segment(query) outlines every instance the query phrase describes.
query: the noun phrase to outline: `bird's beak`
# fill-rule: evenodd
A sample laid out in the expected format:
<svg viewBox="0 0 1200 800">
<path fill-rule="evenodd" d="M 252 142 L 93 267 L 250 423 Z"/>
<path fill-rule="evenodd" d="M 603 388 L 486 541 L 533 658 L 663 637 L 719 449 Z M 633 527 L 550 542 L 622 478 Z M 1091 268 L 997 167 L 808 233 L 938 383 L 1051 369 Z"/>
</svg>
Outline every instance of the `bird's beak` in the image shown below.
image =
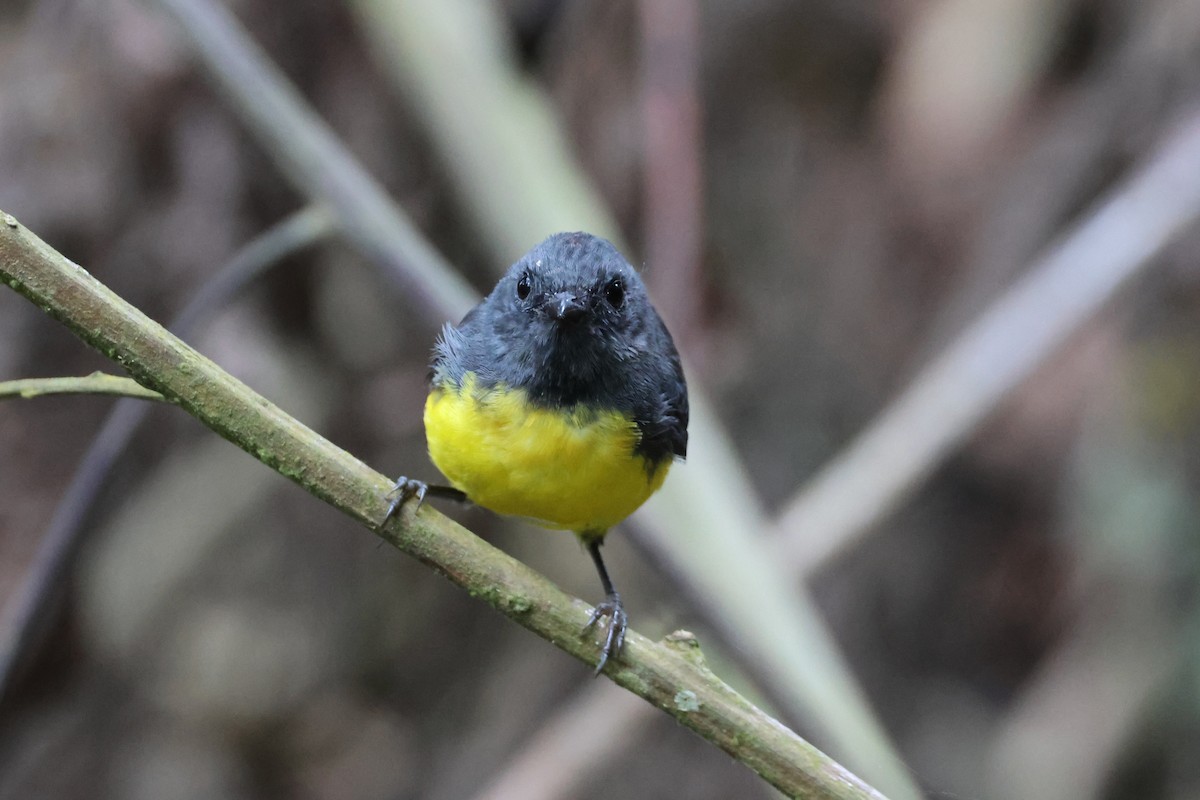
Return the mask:
<svg viewBox="0 0 1200 800">
<path fill-rule="evenodd" d="M 586 309 L 584 303 L 576 296 L 568 292 L 559 292 L 546 299 L 546 307 L 552 319 L 562 322 L 575 322 L 583 317 Z"/>
</svg>

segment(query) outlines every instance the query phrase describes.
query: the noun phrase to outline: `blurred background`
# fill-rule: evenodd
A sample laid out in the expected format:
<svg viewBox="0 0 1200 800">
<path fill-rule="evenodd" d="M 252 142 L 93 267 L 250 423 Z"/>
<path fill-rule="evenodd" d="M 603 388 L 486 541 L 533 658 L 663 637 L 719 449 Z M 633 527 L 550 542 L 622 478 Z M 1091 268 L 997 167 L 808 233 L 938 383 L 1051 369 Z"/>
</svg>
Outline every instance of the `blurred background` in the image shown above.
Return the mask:
<svg viewBox="0 0 1200 800">
<path fill-rule="evenodd" d="M 775 514 L 1051 244 L 1153 154 L 1173 122 L 1200 107 L 1200 5 L 1191 0 L 907 0 L 508 0 L 297 2 L 237 0 L 229 10 L 374 177 L 478 292 L 547 231 L 526 221 L 561 218 L 615 238 L 640 267 L 767 514 Z M 574 661 L 366 533 L 174 409 L 153 407 L 91 504 L 59 507 L 112 400 L 66 397 L 0 402 L 0 605 L 19 605 L 52 519 L 81 514 L 78 546 L 0 707 L 0 798 L 712 798 L 773 796 L 755 775 L 661 714 L 613 719 L 626 697 Z M 1200 271 L 1195 228 L 1167 248 L 1013 392 L 895 511 L 814 573 L 807 588 L 914 783 L 931 797 L 1165 799 L 1200 797 Z M 0 206 L 156 320 L 172 319 L 244 244 L 309 202 L 198 64 L 186 35 L 156 1 L 5 0 L 0 14 Z M 437 313 L 343 239 L 328 234 L 289 254 L 199 324 L 187 340 L 276 403 L 384 473 L 431 476 L 420 419 Z M 637 629 L 655 637 L 686 626 L 740 687 L 771 700 L 735 670 L 755 672 L 689 602 L 688 579 L 616 534 L 605 551 Z M 115 369 L 13 292 L 0 291 L 0 381 Z M 473 509 L 444 510 L 578 596 L 599 599 L 591 563 L 574 540 Z M 488 148 L 529 141 L 527 131 L 554 133 L 517 167 Z M 800 734 L 826 743 L 802 716 L 784 715 Z M 523 212 L 529 198 L 551 198 L 542 212 Z"/>
</svg>

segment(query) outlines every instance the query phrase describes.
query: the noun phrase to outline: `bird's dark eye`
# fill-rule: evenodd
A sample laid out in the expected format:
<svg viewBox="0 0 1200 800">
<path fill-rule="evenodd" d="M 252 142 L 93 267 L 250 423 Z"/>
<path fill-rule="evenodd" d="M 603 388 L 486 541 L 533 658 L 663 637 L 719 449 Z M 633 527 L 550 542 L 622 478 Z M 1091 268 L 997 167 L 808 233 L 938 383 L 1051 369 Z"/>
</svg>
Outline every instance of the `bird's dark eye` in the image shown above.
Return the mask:
<svg viewBox="0 0 1200 800">
<path fill-rule="evenodd" d="M 531 282 L 529 277 L 527 274 L 521 276 L 517 283 L 517 295 L 519 299 L 524 300 L 529 296 L 531 289 Z"/>
<path fill-rule="evenodd" d="M 608 303 L 615 309 L 620 309 L 624 303 L 625 295 L 625 288 L 623 283 L 620 278 L 614 278 L 605 286 L 605 297 Z"/>
</svg>

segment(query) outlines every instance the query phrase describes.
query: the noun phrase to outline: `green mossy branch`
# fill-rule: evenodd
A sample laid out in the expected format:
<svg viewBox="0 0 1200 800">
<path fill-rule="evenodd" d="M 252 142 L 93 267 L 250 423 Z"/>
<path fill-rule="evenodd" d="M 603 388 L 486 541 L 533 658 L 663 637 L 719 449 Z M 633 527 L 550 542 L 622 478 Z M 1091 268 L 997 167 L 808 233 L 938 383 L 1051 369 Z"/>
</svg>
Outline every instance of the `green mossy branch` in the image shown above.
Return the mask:
<svg viewBox="0 0 1200 800">
<path fill-rule="evenodd" d="M 0 211 L 0 279 L 122 366 L 138 383 L 189 412 L 214 431 L 424 563 L 512 619 L 585 663 L 594 664 L 599 653 L 596 643 L 581 633 L 590 609 L 535 572 L 426 505 L 414 513 L 411 504 L 383 530 L 376 526 L 386 513 L 390 480 L 295 420 L 160 326 Z M 749 767 L 790 797 L 848 800 L 883 796 L 719 681 L 695 654 L 672 643 L 655 643 L 630 630 L 623 656 L 605 671 L 612 680 L 660 708 Z"/>
<path fill-rule="evenodd" d="M 44 396 L 65 395 L 107 395 L 159 401 L 166 399 L 159 393 L 146 388 L 132 379 L 98 372 L 82 377 L 61 377 L 22 379 L 0 382 L 0 399 L 31 399 Z"/>
</svg>

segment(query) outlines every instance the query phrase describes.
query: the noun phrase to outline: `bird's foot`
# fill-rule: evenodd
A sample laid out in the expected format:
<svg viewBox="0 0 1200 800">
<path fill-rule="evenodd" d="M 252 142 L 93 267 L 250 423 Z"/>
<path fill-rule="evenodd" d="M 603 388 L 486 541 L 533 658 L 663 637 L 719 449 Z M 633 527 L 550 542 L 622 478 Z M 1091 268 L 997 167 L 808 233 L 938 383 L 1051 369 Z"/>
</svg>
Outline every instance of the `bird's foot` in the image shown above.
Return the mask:
<svg viewBox="0 0 1200 800">
<path fill-rule="evenodd" d="M 405 502 L 414 497 L 417 499 L 416 511 L 420 508 L 430 488 L 426 482 L 401 476 L 396 481 L 392 488 L 386 496 L 391 501 L 386 514 L 379 527 L 385 526 L 391 518 L 396 515 Z"/>
<path fill-rule="evenodd" d="M 427 496 L 451 500 L 462 503 L 470 502 L 466 493 L 454 487 L 437 485 L 431 485 L 426 482 L 401 476 L 396 481 L 393 487 L 385 497 L 391 501 L 387 512 L 379 527 L 382 527 L 398 512 L 405 502 L 414 497 L 418 500 L 415 510 L 419 510 Z"/>
<path fill-rule="evenodd" d="M 628 619 L 619 594 L 613 592 L 607 596 L 606 600 L 596 606 L 583 630 L 587 631 L 594 627 L 602 618 L 608 618 L 607 632 L 600 653 L 600 657 L 594 674 L 599 676 L 610 659 L 619 656 L 624 644 L 628 623 Z"/>
</svg>

